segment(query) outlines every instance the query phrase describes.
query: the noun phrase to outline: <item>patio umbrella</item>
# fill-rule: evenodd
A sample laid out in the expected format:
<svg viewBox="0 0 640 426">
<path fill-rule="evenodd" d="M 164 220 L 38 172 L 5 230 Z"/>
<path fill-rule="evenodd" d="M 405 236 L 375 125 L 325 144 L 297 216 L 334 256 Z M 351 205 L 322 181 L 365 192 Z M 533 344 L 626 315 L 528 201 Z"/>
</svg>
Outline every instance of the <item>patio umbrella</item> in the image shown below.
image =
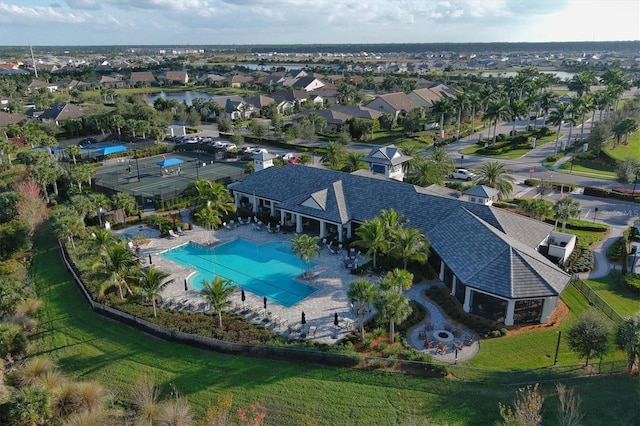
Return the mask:
<svg viewBox="0 0 640 426">
<path fill-rule="evenodd" d="M 339 321 L 338 314 L 337 311 L 334 315 L 334 326 L 338 327 L 339 325 Z"/>
<path fill-rule="evenodd" d="M 243 308 L 244 307 L 244 303 L 246 299 L 245 293 L 243 288 L 242 290 L 241 288 L 241 300 L 243 304 Z"/>
<path fill-rule="evenodd" d="M 306 317 L 304 312 L 303 310 L 301 318 L 301 322 L 303 326 L 306 324 Z"/>
<path fill-rule="evenodd" d="M 267 308 L 267 298 L 266 295 L 263 299 L 263 303 L 265 311 Z"/>
</svg>

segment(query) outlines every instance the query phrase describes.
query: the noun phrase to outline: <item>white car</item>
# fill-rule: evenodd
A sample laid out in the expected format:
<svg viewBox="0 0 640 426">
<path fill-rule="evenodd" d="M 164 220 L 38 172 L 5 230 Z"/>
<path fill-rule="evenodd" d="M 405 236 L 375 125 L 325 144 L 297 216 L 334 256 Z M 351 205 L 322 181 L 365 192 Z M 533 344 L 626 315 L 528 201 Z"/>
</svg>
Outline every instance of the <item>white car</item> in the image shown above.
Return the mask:
<svg viewBox="0 0 640 426">
<path fill-rule="evenodd" d="M 237 145 L 232 143 L 228 143 L 224 144 L 225 151 L 237 150 Z"/>
<path fill-rule="evenodd" d="M 292 159 L 295 158 L 294 154 L 292 153 L 287 153 L 282 156 L 282 160 L 287 161 Z"/>
<path fill-rule="evenodd" d="M 452 173 L 451 177 L 455 179 L 459 179 L 463 180 L 470 181 L 475 177 L 474 173 L 469 171 L 466 169 L 457 169 Z"/>
</svg>

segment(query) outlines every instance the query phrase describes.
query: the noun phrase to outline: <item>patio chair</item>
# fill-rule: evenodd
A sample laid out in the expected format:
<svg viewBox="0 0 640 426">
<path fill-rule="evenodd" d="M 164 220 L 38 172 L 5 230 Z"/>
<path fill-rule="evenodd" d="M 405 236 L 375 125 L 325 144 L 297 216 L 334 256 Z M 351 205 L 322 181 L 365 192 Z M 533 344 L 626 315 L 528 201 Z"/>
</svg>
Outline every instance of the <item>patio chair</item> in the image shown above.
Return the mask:
<svg viewBox="0 0 640 426">
<path fill-rule="evenodd" d="M 326 238 L 322 238 L 322 240 L 318 242 L 318 246 L 319 245 L 321 249 L 325 246 L 326 246 L 327 240 Z"/>
<path fill-rule="evenodd" d="M 426 338 L 426 332 L 424 331 L 419 331 L 419 335 L 418 338 L 422 340 L 425 340 Z"/>
<path fill-rule="evenodd" d="M 169 237 L 172 238 L 178 238 L 178 236 L 171 228 L 169 231 Z"/>
<path fill-rule="evenodd" d="M 424 341 L 425 347 L 426 349 L 430 349 L 434 348 L 435 342 L 432 340 L 426 340 Z"/>
<path fill-rule="evenodd" d="M 307 334 L 308 334 L 309 337 L 315 337 L 316 331 L 317 331 L 317 327 L 315 326 L 310 326 Z"/>
</svg>

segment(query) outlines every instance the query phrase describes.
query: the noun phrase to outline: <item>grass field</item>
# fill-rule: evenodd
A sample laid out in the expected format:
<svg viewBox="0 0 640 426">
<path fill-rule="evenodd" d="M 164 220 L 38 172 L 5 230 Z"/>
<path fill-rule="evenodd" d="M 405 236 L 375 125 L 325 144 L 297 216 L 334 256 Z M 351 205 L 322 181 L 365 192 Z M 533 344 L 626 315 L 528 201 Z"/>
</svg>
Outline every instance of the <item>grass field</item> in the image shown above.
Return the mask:
<svg viewBox="0 0 640 426">
<path fill-rule="evenodd" d="M 39 249 L 32 263 L 33 278 L 39 295 L 45 302 L 31 355 L 45 356 L 59 364 L 63 371 L 78 379 L 98 381 L 112 390 L 118 399 L 127 399 L 135 377 L 144 373 L 152 374 L 167 396 L 171 383 L 188 399 L 199 413 L 223 395 L 233 395 L 235 407 L 244 406 L 259 399 L 267 408 L 266 424 L 292 425 L 297 424 L 371 424 L 382 425 L 437 424 L 460 425 L 495 424 L 499 419 L 498 403 L 511 403 L 515 387 L 420 377 L 374 371 L 329 367 L 309 364 L 232 356 L 170 343 L 147 335 L 93 313 L 82 299 L 60 261 L 54 238 L 47 230 L 37 237 L 35 245 Z M 638 415 L 638 381 L 624 376 L 576 381 L 571 383 L 583 400 L 582 407 L 586 414 L 584 425 L 615 424 Z M 545 418 L 553 424 L 557 403 L 552 382 L 541 386 L 549 401 L 545 403 Z M 561 363 L 570 361 L 563 349 Z M 521 357 L 512 349 L 512 356 Z"/>
<path fill-rule="evenodd" d="M 611 307 L 624 317 L 629 316 L 633 316 L 636 312 L 640 311 L 640 296 L 631 293 L 625 290 L 619 282 L 620 278 L 620 271 L 612 271 L 607 277 L 591 280 L 584 281 L 591 286 Z"/>
<path fill-rule="evenodd" d="M 614 147 L 610 146 L 606 151 L 607 155 L 616 160 L 620 160 L 631 157 L 640 158 L 640 132 L 635 132 L 629 136 L 627 145 L 623 145 L 621 144 Z"/>
<path fill-rule="evenodd" d="M 531 148 L 518 148 L 514 149 L 494 155 L 486 152 L 484 146 L 476 144 L 463 149 L 459 152 L 466 155 L 476 155 L 502 159 L 514 159 L 519 158 L 525 155 L 531 151 Z M 539 139 L 536 143 L 536 146 L 539 147 L 551 141 L 555 141 L 555 135 L 554 135 Z"/>
</svg>

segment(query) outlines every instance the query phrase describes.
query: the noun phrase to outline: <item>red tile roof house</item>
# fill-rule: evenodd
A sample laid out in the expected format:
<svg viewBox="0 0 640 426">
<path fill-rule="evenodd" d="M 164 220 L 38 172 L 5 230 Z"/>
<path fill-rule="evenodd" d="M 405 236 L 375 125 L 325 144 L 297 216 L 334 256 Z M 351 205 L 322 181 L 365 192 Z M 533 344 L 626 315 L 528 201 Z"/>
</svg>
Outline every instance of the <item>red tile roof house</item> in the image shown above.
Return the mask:
<svg viewBox="0 0 640 426">
<path fill-rule="evenodd" d="M 132 72 L 131 74 L 130 81 L 132 85 L 137 87 L 141 86 L 145 84 L 152 85 L 156 85 L 157 81 L 152 72 L 148 71 L 143 72 Z"/>
</svg>

